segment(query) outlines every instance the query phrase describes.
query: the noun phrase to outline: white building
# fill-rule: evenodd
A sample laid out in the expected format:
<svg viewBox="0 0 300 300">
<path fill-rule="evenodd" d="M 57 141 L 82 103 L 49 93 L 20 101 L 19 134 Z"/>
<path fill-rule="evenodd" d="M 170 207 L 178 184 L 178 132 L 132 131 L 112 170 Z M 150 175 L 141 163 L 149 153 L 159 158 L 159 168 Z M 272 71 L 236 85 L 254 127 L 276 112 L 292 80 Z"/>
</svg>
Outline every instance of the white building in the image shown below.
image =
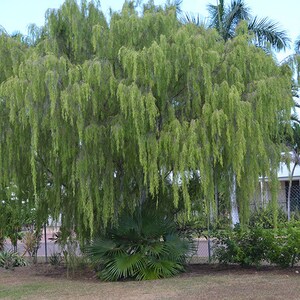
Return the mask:
<svg viewBox="0 0 300 300">
<path fill-rule="evenodd" d="M 278 179 L 280 187 L 278 193 L 278 204 L 284 211 L 288 212 L 288 190 L 292 167 L 293 169 L 293 163 L 291 163 L 290 170 L 285 163 L 281 163 L 278 173 Z M 300 212 L 300 165 L 296 165 L 292 179 L 292 185 L 290 201 L 290 213 L 298 211 Z M 270 201 L 271 197 L 271 193 L 269 184 L 267 178 L 259 178 L 259 188 L 255 194 L 253 204 L 254 208 L 265 207 Z"/>
</svg>

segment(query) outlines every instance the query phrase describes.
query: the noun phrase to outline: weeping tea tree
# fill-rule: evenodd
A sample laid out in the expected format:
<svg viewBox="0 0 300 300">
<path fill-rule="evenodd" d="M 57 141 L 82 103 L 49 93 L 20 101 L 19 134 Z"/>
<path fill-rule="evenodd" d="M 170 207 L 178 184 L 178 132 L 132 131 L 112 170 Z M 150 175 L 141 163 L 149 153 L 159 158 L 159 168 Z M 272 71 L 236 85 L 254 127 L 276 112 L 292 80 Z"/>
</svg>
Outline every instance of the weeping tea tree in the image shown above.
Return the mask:
<svg viewBox="0 0 300 300">
<path fill-rule="evenodd" d="M 60 9 L 47 11 L 45 25 L 30 43 L 18 42 L 9 37 L 1 35 L 0 52 L 1 81 L 0 98 L 1 109 L 0 130 L 0 180 L 2 188 L 13 182 L 23 190 L 32 192 L 37 210 L 41 216 L 61 217 L 63 228 L 72 229 L 82 238 L 93 235 L 111 221 L 116 220 L 122 209 L 131 209 L 148 200 L 161 204 L 170 199 L 173 207 L 181 205 L 187 219 L 197 204 L 208 210 L 214 204 L 214 185 L 220 180 L 228 187 L 232 186 L 232 174 L 236 174 L 238 203 L 242 219 L 246 222 L 249 202 L 260 175 L 272 177 L 276 174 L 280 153 L 281 135 L 288 125 L 291 105 L 290 82 L 291 75 L 287 67 L 278 67 L 270 57 L 250 43 L 247 28 L 242 24 L 238 29 L 236 37 L 226 42 L 212 29 L 208 30 L 191 24 L 183 25 L 177 20 L 175 6 L 157 7 L 149 2 L 139 14 L 130 1 L 125 3 L 121 12 L 112 13 L 109 23 L 96 4 L 83 1 L 80 5 L 72 0 L 67 0 Z M 230 210 L 229 197 L 227 206 Z"/>
</svg>

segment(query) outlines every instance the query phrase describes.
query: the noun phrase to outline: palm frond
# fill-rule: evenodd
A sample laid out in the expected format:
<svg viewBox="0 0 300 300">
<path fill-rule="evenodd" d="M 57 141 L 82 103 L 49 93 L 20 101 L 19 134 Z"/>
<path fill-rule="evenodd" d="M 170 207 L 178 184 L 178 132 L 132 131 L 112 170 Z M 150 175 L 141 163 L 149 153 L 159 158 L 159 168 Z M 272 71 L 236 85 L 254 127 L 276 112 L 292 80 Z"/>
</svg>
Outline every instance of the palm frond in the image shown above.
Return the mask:
<svg viewBox="0 0 300 300">
<path fill-rule="evenodd" d="M 140 253 L 136 253 L 132 255 L 124 254 L 116 256 L 110 261 L 105 265 L 105 270 L 102 274 L 102 278 L 107 281 L 112 279 L 115 280 L 123 278 L 131 278 L 135 277 L 137 273 L 138 273 L 145 268 L 145 263 L 144 263 L 142 255 Z"/>
<path fill-rule="evenodd" d="M 184 263 L 186 259 L 186 255 L 193 252 L 195 249 L 195 245 L 192 241 L 185 239 L 179 238 L 179 236 L 177 235 L 171 234 L 166 237 L 166 241 L 164 245 L 165 249 L 164 249 L 166 254 L 167 254 L 169 259 L 176 261 L 180 261 L 180 262 Z"/>
<path fill-rule="evenodd" d="M 207 5 L 207 9 L 209 14 L 209 19 L 211 20 L 209 24 L 210 29 L 211 28 L 215 28 L 222 36 L 223 26 L 223 21 L 225 17 L 225 11 L 224 0 L 220 0 L 218 4 L 218 5 L 211 4 L 211 3 Z"/>
<path fill-rule="evenodd" d="M 225 16 L 223 21 L 224 35 L 224 39 L 226 40 L 233 37 L 234 35 L 235 29 L 239 22 L 243 20 L 248 21 L 249 21 L 251 17 L 250 12 L 250 7 L 246 6 L 243 0 L 239 0 L 235 1 L 232 1 L 230 6 L 226 8 L 225 12 Z"/>
<path fill-rule="evenodd" d="M 182 271 L 183 271 L 183 266 L 180 264 L 176 262 L 169 260 L 154 260 L 150 262 L 149 263 L 149 268 L 152 269 L 158 278 L 165 278 L 173 276 L 177 274 Z M 147 279 L 149 278 L 145 278 L 143 279 Z"/>
<path fill-rule="evenodd" d="M 7 35 L 8 35 L 8 34 L 5 28 L 1 25 L 0 26 L 0 36 L 2 34 Z"/>
<path fill-rule="evenodd" d="M 195 24 L 193 25 L 207 27 L 205 19 L 200 16 L 200 14 L 189 13 L 185 13 L 180 17 L 180 21 L 184 24 Z"/>
<path fill-rule="evenodd" d="M 299 116 L 295 113 L 294 112 L 291 116 L 291 120 L 292 122 L 297 124 L 300 125 L 300 121 Z"/>
<path fill-rule="evenodd" d="M 162 216 L 160 217 L 155 216 L 153 213 L 145 212 L 147 213 L 143 213 L 142 218 L 142 234 L 150 238 L 156 238 L 156 239 L 167 234 L 170 234 L 171 232 L 175 232 L 176 228 L 175 223 L 171 220 Z"/>
<path fill-rule="evenodd" d="M 261 47 L 266 45 L 268 42 L 276 51 L 284 50 L 289 46 L 290 40 L 285 30 L 280 30 L 280 26 L 279 23 L 273 21 L 266 17 L 261 19 L 255 18 L 249 23 L 248 27 L 249 31 L 253 32 L 255 35 L 256 44 Z"/>
<path fill-rule="evenodd" d="M 176 12 L 177 14 L 181 14 L 182 12 L 181 5 L 183 1 L 184 0 L 174 0 L 172 3 L 172 5 L 176 8 Z"/>
<path fill-rule="evenodd" d="M 298 36 L 295 42 L 295 52 L 298 54 L 300 54 L 300 36 Z"/>
<path fill-rule="evenodd" d="M 228 9 L 230 10 L 227 12 L 229 20 L 230 19 L 235 20 L 236 24 L 243 20 L 247 21 L 251 19 L 251 15 L 250 11 L 251 11 L 250 7 L 247 6 L 243 0 L 234 0 L 236 1 L 232 1 L 231 4 Z M 230 14 L 230 18 L 229 16 Z"/>
<path fill-rule="evenodd" d="M 144 251 L 144 253 L 149 254 L 151 256 L 156 257 L 161 256 L 163 255 L 165 250 L 164 243 L 159 241 L 155 241 L 157 242 L 149 243 L 151 244 L 145 246 Z"/>
<path fill-rule="evenodd" d="M 101 262 L 103 261 L 105 257 L 109 257 L 126 252 L 118 246 L 115 242 L 111 240 L 97 239 L 97 240 L 91 243 L 91 245 L 86 246 L 84 250 L 85 254 L 89 256 L 92 260 L 94 262 Z"/>
</svg>

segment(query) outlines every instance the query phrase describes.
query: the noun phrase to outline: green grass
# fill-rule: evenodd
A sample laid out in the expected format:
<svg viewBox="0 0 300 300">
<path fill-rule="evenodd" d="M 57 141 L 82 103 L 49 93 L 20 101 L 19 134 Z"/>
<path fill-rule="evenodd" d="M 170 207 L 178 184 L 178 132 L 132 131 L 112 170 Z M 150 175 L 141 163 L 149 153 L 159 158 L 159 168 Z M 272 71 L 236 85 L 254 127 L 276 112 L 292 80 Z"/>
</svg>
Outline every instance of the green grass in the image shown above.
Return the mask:
<svg viewBox="0 0 300 300">
<path fill-rule="evenodd" d="M 0 299 L 30 299 L 31 297 L 32 296 L 37 295 L 41 295 L 45 290 L 48 291 L 55 290 L 55 284 L 53 283 L 49 284 L 41 282 L 36 282 L 38 283 L 33 283 L 17 285 L 18 286 L 12 285 L 10 286 L 0 285 Z"/>
</svg>

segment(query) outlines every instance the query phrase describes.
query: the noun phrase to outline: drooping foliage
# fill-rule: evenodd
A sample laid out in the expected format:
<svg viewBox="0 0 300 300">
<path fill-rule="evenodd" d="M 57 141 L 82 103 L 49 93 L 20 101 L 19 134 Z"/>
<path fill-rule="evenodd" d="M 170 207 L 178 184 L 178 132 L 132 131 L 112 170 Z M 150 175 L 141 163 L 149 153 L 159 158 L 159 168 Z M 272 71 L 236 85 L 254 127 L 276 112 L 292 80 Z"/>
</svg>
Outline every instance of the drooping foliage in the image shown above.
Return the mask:
<svg viewBox="0 0 300 300">
<path fill-rule="evenodd" d="M 115 219 L 124 208 L 134 210 L 135 206 L 149 198 L 160 203 L 171 198 L 171 204 L 176 207 L 182 202 L 187 219 L 195 203 L 201 203 L 207 211 L 214 200 L 214 185 L 219 181 L 228 187 L 235 173 L 237 180 L 240 210 L 245 214 L 259 175 L 270 176 L 276 174 L 280 153 L 279 149 L 282 131 L 289 126 L 290 109 L 292 105 L 290 91 L 290 71 L 285 67 L 278 67 L 271 58 L 250 43 L 246 26 L 240 25 L 235 38 L 225 43 L 214 30 L 208 30 L 189 24 L 183 25 L 176 19 L 176 10 L 172 6 L 156 7 L 150 3 L 140 15 L 129 1 L 125 3 L 121 12 L 112 14 L 109 23 L 95 3 L 83 1 L 80 6 L 73 0 L 67 0 L 60 9 L 47 11 L 45 26 L 31 44 L 26 44 L 1 34 L 0 39 L 0 106 L 0 158 L 1 186 L 6 187 L 13 183 L 23 190 L 33 195 L 40 216 L 52 215 L 55 219 L 61 214 L 63 228 L 74 228 L 79 237 L 85 237 L 106 226 L 107 222 Z M 191 182 L 197 183 L 197 193 L 192 193 Z"/>
</svg>

